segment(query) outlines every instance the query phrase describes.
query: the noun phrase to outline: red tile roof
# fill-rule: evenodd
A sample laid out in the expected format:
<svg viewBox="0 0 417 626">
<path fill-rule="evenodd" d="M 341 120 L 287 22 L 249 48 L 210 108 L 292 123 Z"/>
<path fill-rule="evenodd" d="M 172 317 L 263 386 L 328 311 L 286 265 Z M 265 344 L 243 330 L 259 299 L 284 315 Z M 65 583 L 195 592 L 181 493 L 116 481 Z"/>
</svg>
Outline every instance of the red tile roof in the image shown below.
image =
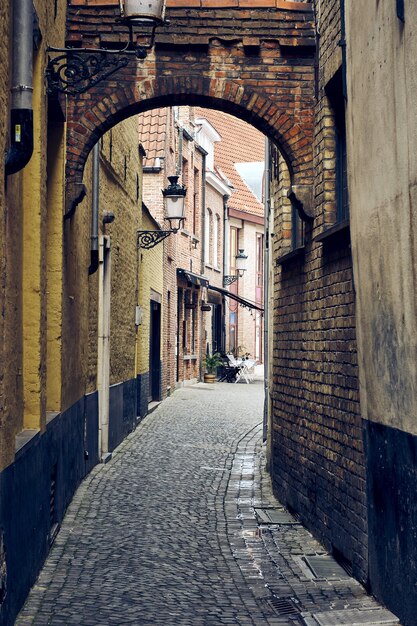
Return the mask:
<svg viewBox="0 0 417 626">
<path fill-rule="evenodd" d="M 139 124 L 139 141 L 143 146 L 146 152 L 146 157 L 144 160 L 144 166 L 153 166 L 156 158 L 163 158 L 165 155 L 165 141 L 167 129 L 167 108 L 161 108 L 148 111 L 138 116 Z"/>
<path fill-rule="evenodd" d="M 264 215 L 264 206 L 253 193 L 235 168 L 235 163 L 264 162 L 265 140 L 264 135 L 247 123 L 235 117 L 216 110 L 196 108 L 195 117 L 206 119 L 216 130 L 223 140 L 215 144 L 215 168 L 230 181 L 235 189 L 229 201 L 229 206 L 237 210 L 257 215 Z"/>
</svg>

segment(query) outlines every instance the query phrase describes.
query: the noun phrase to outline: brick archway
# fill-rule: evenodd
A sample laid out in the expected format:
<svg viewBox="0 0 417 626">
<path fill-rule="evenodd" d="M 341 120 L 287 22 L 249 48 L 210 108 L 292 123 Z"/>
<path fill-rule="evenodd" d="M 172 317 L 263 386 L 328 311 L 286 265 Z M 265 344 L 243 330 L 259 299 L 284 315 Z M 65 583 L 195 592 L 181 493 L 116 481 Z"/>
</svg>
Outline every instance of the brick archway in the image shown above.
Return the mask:
<svg viewBox="0 0 417 626">
<path fill-rule="evenodd" d="M 67 172 L 67 214 L 74 210 L 82 183 L 84 166 L 88 155 L 95 142 L 108 130 L 127 117 L 153 108 L 181 104 L 191 104 L 221 110 L 234 115 L 255 126 L 278 145 L 288 163 L 293 190 L 307 212 L 313 178 L 314 54 L 314 34 L 312 5 L 305 2 L 288 2 L 281 0 L 272 8 L 269 0 L 244 1 L 244 7 L 227 0 L 210 0 L 203 8 L 195 6 L 195 0 L 183 0 L 175 5 L 168 2 L 168 17 L 171 23 L 158 33 L 154 52 L 143 62 L 131 57 L 127 65 L 108 78 L 98 83 L 82 94 L 68 97 Z M 93 47 L 127 43 L 126 28 L 117 20 L 118 0 L 71 0 L 68 15 L 68 38 L 74 46 Z"/>
</svg>

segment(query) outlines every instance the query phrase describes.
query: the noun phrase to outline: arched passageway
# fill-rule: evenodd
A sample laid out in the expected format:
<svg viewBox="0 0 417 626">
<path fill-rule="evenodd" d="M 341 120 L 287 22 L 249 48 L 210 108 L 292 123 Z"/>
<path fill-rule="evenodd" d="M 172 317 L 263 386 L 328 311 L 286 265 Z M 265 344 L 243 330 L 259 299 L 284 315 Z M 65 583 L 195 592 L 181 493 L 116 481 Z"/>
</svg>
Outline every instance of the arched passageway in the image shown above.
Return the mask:
<svg viewBox="0 0 417 626">
<path fill-rule="evenodd" d="M 188 103 L 218 109 L 233 114 L 254 125 L 278 145 L 287 162 L 291 176 L 292 188 L 306 212 L 310 212 L 313 155 L 314 63 L 315 44 L 312 5 L 300 2 L 280 2 L 278 8 L 270 9 L 255 3 L 241 7 L 225 7 L 220 16 L 217 6 L 198 8 L 183 2 L 181 7 L 169 6 L 167 16 L 170 23 L 157 33 L 154 52 L 143 61 L 131 56 L 126 59 L 127 64 L 112 75 L 91 86 L 82 94 L 69 93 L 68 104 L 67 169 L 67 212 L 73 210 L 82 180 L 85 161 L 92 147 L 103 133 L 125 118 L 156 107 Z M 68 12 L 68 39 L 72 45 L 86 47 L 123 45 L 128 41 L 124 26 L 115 20 L 119 3 L 102 5 L 74 0 Z"/>
</svg>

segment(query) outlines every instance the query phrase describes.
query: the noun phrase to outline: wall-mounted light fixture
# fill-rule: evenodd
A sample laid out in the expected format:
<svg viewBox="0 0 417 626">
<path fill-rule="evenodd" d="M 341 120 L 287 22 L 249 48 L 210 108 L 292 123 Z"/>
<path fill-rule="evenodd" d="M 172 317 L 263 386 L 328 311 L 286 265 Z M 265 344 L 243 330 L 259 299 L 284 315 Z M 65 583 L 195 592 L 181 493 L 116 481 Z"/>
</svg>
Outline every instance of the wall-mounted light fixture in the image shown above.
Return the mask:
<svg viewBox="0 0 417 626">
<path fill-rule="evenodd" d="M 165 219 L 169 221 L 171 228 L 170 230 L 152 230 L 138 231 L 138 236 L 137 243 L 138 247 L 148 249 L 152 248 L 169 236 L 173 233 L 177 233 L 181 227 L 185 219 L 185 205 L 186 187 L 178 182 L 179 177 L 177 175 L 167 177 L 170 183 L 162 192 L 164 199 Z"/>
<path fill-rule="evenodd" d="M 127 44 L 117 48 L 80 48 L 74 47 L 62 48 L 48 47 L 48 52 L 59 56 L 50 56 L 46 71 L 46 75 L 48 83 L 48 92 L 52 94 L 63 93 L 74 95 L 83 93 L 121 68 L 127 66 L 133 57 L 137 59 L 146 59 L 147 51 L 153 48 L 156 28 L 164 23 L 166 0 L 120 0 L 120 17 L 115 19 L 126 24 L 129 31 L 129 40 Z M 134 29 L 144 43 L 137 45 L 134 41 Z"/>
<path fill-rule="evenodd" d="M 223 286 L 227 286 L 235 282 L 240 278 L 242 278 L 246 270 L 246 261 L 248 257 L 244 252 L 244 249 L 239 249 L 239 253 L 235 256 L 236 262 L 236 275 L 225 275 L 223 279 Z"/>
</svg>

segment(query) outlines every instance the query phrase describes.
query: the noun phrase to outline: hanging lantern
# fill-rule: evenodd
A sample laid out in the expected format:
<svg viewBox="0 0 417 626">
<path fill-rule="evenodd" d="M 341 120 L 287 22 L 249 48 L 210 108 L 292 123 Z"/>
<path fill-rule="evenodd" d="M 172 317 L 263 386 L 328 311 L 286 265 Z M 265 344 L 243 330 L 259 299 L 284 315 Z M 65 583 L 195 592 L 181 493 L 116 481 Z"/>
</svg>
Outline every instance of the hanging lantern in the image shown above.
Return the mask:
<svg viewBox="0 0 417 626">
<path fill-rule="evenodd" d="M 179 176 L 169 176 L 170 185 L 162 191 L 165 202 L 165 218 L 170 222 L 172 230 L 177 231 L 180 227 L 185 218 L 185 204 L 186 188 L 178 182 Z M 174 223 L 178 221 L 178 225 Z"/>
<path fill-rule="evenodd" d="M 239 249 L 239 253 L 235 256 L 236 262 L 236 267 L 237 273 L 239 277 L 242 277 L 244 273 L 246 270 L 246 261 L 248 257 L 245 253 L 243 249 Z"/>
</svg>

